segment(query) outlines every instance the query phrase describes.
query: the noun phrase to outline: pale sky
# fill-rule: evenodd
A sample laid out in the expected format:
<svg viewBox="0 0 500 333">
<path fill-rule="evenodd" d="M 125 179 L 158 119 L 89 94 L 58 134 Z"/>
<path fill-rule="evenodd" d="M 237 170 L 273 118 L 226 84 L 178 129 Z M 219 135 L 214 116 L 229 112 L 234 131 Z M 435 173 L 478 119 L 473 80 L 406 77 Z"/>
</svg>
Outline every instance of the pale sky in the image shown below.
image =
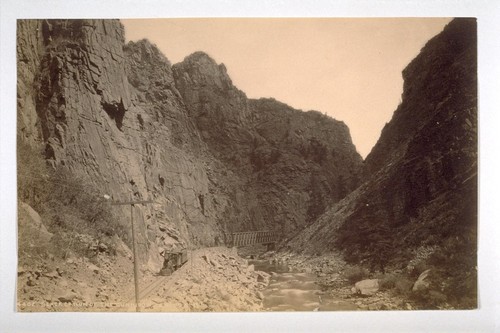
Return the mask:
<svg viewBox="0 0 500 333">
<path fill-rule="evenodd" d="M 400 101 L 403 83 L 401 73 L 408 63 L 414 58 L 429 39 L 440 32 L 451 19 L 447 18 L 321 18 L 252 19 L 248 18 L 204 18 L 178 19 L 135 19 L 121 20 L 125 27 L 127 41 L 146 38 L 156 45 L 173 64 L 181 61 L 195 51 L 205 51 L 218 63 L 224 63 L 235 86 L 246 93 L 249 98 L 272 97 L 297 109 L 321 111 L 347 124 L 358 152 L 365 158 L 377 141 L 384 124 L 388 122 Z"/>
</svg>

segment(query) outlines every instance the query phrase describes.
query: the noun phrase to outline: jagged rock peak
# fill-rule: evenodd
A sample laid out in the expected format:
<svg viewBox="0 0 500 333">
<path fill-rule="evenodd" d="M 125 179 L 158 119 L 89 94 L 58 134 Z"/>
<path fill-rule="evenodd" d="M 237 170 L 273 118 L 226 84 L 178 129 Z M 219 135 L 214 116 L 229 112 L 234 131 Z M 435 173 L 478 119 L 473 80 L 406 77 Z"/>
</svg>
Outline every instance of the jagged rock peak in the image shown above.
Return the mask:
<svg viewBox="0 0 500 333">
<path fill-rule="evenodd" d="M 176 80 L 183 78 L 190 85 L 195 86 L 209 86 L 216 87 L 221 90 L 231 90 L 236 89 L 233 85 L 232 81 L 227 72 L 227 70 L 224 64 L 217 64 L 215 60 L 206 53 L 201 51 L 197 51 L 186 57 L 183 61 L 172 66 Z"/>
<path fill-rule="evenodd" d="M 197 51 L 185 57 L 183 61 L 185 63 L 195 63 L 212 64 L 216 66 L 218 66 L 216 62 L 211 56 L 206 53 L 202 51 Z"/>
<path fill-rule="evenodd" d="M 164 54 L 159 50 L 157 46 L 145 38 L 136 42 L 129 42 L 123 47 L 124 53 L 127 58 L 126 64 L 128 80 L 135 88 L 142 92 L 150 92 L 157 89 L 164 90 L 170 89 L 174 84 L 173 74 L 170 62 Z"/>
<path fill-rule="evenodd" d="M 298 117 L 304 120 L 304 122 L 310 124 L 315 123 L 318 127 L 315 129 L 322 128 L 326 132 L 330 132 L 337 136 L 342 137 L 346 144 L 352 145 L 355 150 L 348 126 L 342 121 L 336 119 L 326 114 L 316 110 L 312 110 L 304 111 L 299 109 L 295 109 L 287 104 L 270 97 L 265 97 L 257 99 L 250 99 L 250 104 L 261 113 L 274 113 L 278 110 L 282 117 L 291 116 Z M 361 156 L 356 152 L 357 157 L 354 159 L 361 161 Z"/>
<path fill-rule="evenodd" d="M 126 53 L 130 54 L 134 53 L 134 57 L 140 57 L 140 60 L 145 61 L 159 61 L 167 63 L 170 68 L 171 63 L 168 59 L 159 49 L 155 43 L 151 43 L 148 39 L 144 38 L 135 42 L 130 41 L 125 45 L 124 50 L 127 51 L 134 51 Z"/>
</svg>

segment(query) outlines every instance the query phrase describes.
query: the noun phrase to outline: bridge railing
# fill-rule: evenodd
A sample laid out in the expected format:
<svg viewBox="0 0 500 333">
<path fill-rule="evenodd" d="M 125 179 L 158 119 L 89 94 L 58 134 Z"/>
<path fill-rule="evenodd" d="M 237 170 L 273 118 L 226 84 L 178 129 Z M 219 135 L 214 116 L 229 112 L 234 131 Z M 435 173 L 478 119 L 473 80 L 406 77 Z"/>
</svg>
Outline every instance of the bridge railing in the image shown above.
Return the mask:
<svg viewBox="0 0 500 333">
<path fill-rule="evenodd" d="M 232 234 L 232 246 L 242 246 L 258 244 L 268 244 L 275 243 L 279 240 L 280 236 L 278 232 L 270 231 L 250 231 L 246 232 L 238 232 Z"/>
</svg>

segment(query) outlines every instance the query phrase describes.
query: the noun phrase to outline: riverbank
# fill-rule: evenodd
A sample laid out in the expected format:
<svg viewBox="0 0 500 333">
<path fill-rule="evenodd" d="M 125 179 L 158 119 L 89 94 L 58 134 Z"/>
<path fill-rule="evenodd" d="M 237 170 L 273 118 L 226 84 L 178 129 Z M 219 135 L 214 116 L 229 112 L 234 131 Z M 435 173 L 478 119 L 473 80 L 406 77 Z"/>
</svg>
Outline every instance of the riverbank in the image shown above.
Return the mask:
<svg viewBox="0 0 500 333">
<path fill-rule="evenodd" d="M 354 283 L 349 281 L 349 273 L 357 268 L 347 264 L 339 254 L 331 254 L 311 257 L 303 255 L 286 252 L 274 253 L 276 252 L 270 252 L 262 255 L 262 258 L 279 265 L 286 267 L 289 271 L 302 272 L 317 275 L 316 283 L 320 286 L 322 294 L 332 298 L 339 299 L 343 301 L 355 304 L 358 310 L 414 310 L 417 306 L 400 295 L 397 294 L 397 290 L 386 290 L 382 287 L 376 291 L 369 295 L 362 295 L 355 288 Z M 373 275 L 365 278 L 373 279 L 382 278 L 381 274 L 372 274 Z"/>
</svg>

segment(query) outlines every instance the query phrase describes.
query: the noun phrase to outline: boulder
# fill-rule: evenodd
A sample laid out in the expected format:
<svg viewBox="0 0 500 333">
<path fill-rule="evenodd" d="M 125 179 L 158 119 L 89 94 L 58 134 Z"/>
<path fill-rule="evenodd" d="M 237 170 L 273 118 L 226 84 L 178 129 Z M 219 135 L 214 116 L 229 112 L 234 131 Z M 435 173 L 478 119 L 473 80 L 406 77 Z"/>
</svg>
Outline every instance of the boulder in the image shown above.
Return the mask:
<svg viewBox="0 0 500 333">
<path fill-rule="evenodd" d="M 264 283 L 267 285 L 269 283 L 270 275 L 264 272 L 260 271 L 254 271 L 254 273 L 256 276 L 257 282 Z"/>
<path fill-rule="evenodd" d="M 429 288 L 430 284 L 427 278 L 428 278 L 429 274 L 431 270 L 429 269 L 426 270 L 420 274 L 417 280 L 414 284 L 412 290 L 413 291 L 424 290 Z"/>
<path fill-rule="evenodd" d="M 23 202 L 19 202 L 19 222 L 20 226 L 28 229 L 32 232 L 35 232 L 32 235 L 33 238 L 38 240 L 38 242 L 43 241 L 48 241 L 52 238 L 53 234 L 48 231 L 41 218 L 39 214 L 29 205 Z"/>
<path fill-rule="evenodd" d="M 206 255 L 202 255 L 202 258 L 208 263 L 210 263 L 210 257 L 209 256 L 205 254 Z"/>
<path fill-rule="evenodd" d="M 18 268 L 18 276 L 20 276 L 26 273 L 27 273 L 27 271 L 23 266 L 19 265 Z"/>
<path fill-rule="evenodd" d="M 32 277 L 30 276 L 28 276 L 28 279 L 26 283 L 29 286 L 35 286 L 36 284 L 36 283 Z"/>
<path fill-rule="evenodd" d="M 107 252 L 108 250 L 108 249 L 107 245 L 103 243 L 99 243 L 98 246 L 99 253 L 100 252 Z"/>
<path fill-rule="evenodd" d="M 49 272 L 44 274 L 45 277 L 47 277 L 52 280 L 52 279 L 56 279 L 60 277 L 60 276 L 56 270 Z"/>
<path fill-rule="evenodd" d="M 87 267 L 88 269 L 92 271 L 96 274 L 98 274 L 100 270 L 100 268 L 93 264 L 89 263 L 88 262 Z"/>
<path fill-rule="evenodd" d="M 356 283 L 354 288 L 356 294 L 367 295 L 371 295 L 375 293 L 379 290 L 379 283 L 378 279 L 366 279 L 368 280 L 363 280 Z"/>
<path fill-rule="evenodd" d="M 164 257 L 162 256 L 160 251 L 155 244 L 151 245 L 148 251 L 148 259 L 145 268 L 151 272 L 158 272 L 162 269 L 164 262 Z M 130 257 L 132 257 L 132 253 L 130 251 Z"/>
<path fill-rule="evenodd" d="M 114 235 L 112 240 L 115 248 L 118 255 L 124 256 L 130 259 L 134 256 L 133 255 L 132 251 L 118 236 Z"/>
<path fill-rule="evenodd" d="M 65 303 L 73 302 L 76 299 L 80 299 L 79 295 L 76 293 L 72 291 L 67 291 L 59 290 L 56 292 L 56 296 L 59 301 Z"/>
</svg>

